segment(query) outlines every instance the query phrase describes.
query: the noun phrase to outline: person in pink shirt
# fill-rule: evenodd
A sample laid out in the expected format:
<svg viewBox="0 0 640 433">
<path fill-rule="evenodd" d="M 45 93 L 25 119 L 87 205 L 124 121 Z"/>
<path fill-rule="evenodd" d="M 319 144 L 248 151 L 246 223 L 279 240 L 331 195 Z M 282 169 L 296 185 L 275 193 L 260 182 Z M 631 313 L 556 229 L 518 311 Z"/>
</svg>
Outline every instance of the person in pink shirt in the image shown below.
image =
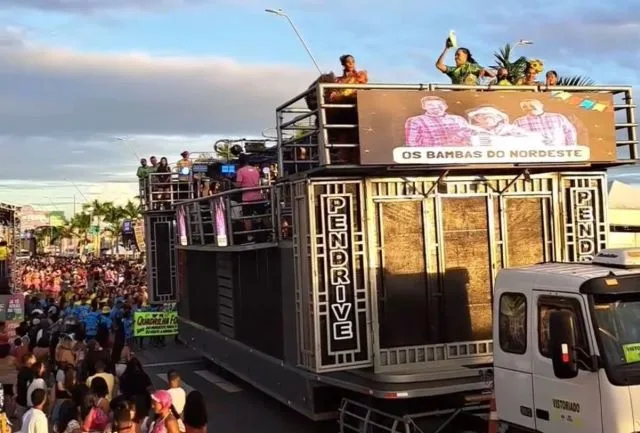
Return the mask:
<svg viewBox="0 0 640 433">
<path fill-rule="evenodd" d="M 252 188 L 260 186 L 261 175 L 258 169 L 250 165 L 246 154 L 241 154 L 239 158 L 240 167 L 237 171 L 236 176 L 235 185 L 240 188 Z M 250 191 L 246 191 L 242 193 L 243 211 L 243 216 L 249 216 L 262 213 L 261 204 L 251 202 L 262 202 L 263 198 L 261 190 L 254 190 Z M 248 232 L 252 230 L 252 219 L 243 219 L 244 230 Z M 248 240 L 252 242 L 253 238 L 249 233 Z"/>
</svg>

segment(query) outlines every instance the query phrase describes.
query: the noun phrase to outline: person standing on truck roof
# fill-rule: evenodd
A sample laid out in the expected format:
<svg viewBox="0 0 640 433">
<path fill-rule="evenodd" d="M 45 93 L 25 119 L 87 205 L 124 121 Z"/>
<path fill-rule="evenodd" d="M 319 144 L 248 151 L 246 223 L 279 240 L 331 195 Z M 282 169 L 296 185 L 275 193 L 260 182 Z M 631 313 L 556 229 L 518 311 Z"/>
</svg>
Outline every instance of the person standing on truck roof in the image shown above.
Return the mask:
<svg viewBox="0 0 640 433">
<path fill-rule="evenodd" d="M 236 175 L 235 186 L 241 188 L 254 188 L 260 186 L 261 175 L 258 169 L 250 165 L 246 154 L 240 154 L 239 159 L 240 168 L 237 171 Z M 260 190 L 247 191 L 242 192 L 243 212 L 243 216 L 250 216 L 261 213 L 260 205 L 256 202 L 261 202 L 263 198 Z M 253 226 L 251 218 L 243 220 L 245 232 L 251 232 Z M 253 235 L 248 233 L 247 240 L 253 242 Z"/>
<path fill-rule="evenodd" d="M 454 58 L 455 62 L 455 66 L 447 66 L 445 63 L 445 57 L 453 45 L 449 38 L 447 38 L 444 49 L 436 62 L 436 68 L 449 77 L 453 85 L 478 85 L 479 78 L 486 77 L 494 77 L 495 73 L 484 68 L 474 59 L 469 49 L 461 47 L 456 50 Z"/>
</svg>

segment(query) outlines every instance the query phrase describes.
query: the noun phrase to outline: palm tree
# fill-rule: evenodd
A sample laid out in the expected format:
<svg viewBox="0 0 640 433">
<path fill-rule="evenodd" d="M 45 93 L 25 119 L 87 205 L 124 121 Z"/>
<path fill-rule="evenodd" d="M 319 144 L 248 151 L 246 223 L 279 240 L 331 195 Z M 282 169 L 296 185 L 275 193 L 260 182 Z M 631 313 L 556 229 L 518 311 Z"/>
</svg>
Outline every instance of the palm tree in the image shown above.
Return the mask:
<svg viewBox="0 0 640 433">
<path fill-rule="evenodd" d="M 84 211 L 75 214 L 72 218 L 70 222 L 71 228 L 79 238 L 79 242 L 78 245 L 81 249 L 90 241 L 89 236 L 89 231 L 91 227 L 92 223 L 92 215 Z"/>
<path fill-rule="evenodd" d="M 101 218 L 106 210 L 113 203 L 107 202 L 101 202 L 95 198 L 92 202 L 86 203 L 82 206 L 83 211 L 86 212 L 95 217 Z"/>
<path fill-rule="evenodd" d="M 513 47 L 509 44 L 504 44 L 506 45 L 493 54 L 496 62 L 492 69 L 506 68 L 509 73 L 512 83 L 518 82 L 524 75 L 528 60 L 524 55 L 515 60 L 511 60 L 511 56 L 513 52 Z M 596 84 L 592 79 L 582 76 L 559 76 L 557 85 L 562 86 L 592 86 Z"/>
<path fill-rule="evenodd" d="M 129 219 L 136 220 L 142 216 L 142 209 L 139 202 L 135 202 L 129 199 L 126 204 L 122 208 L 125 215 L 125 219 Z"/>
<path fill-rule="evenodd" d="M 104 231 L 110 233 L 113 239 L 112 246 L 112 250 L 115 252 L 119 243 L 121 235 L 123 223 L 127 216 L 127 215 L 123 207 L 116 206 L 111 203 L 103 209 L 103 221 L 108 225 Z"/>
<path fill-rule="evenodd" d="M 222 143 L 218 145 L 218 146 L 214 148 L 217 158 L 224 161 L 228 161 L 233 159 L 235 158 L 232 152 L 231 151 L 232 144 L 229 142 L 225 143 Z"/>
</svg>

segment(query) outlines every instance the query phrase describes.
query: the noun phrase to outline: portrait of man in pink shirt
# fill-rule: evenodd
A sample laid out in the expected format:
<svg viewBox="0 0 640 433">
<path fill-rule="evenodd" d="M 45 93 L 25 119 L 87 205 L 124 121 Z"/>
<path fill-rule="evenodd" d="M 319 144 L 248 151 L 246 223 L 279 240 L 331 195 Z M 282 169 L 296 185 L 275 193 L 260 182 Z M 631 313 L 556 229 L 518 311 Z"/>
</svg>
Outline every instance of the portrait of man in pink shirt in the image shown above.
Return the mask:
<svg viewBox="0 0 640 433">
<path fill-rule="evenodd" d="M 516 119 L 513 124 L 525 130 L 540 134 L 544 137 L 544 144 L 550 146 L 573 146 L 578 145 L 578 136 L 576 126 L 565 116 L 558 113 L 549 113 L 544 111 L 544 105 L 541 101 L 534 99 L 528 99 L 521 102 L 520 107 L 526 114 L 521 117 Z"/>
<path fill-rule="evenodd" d="M 445 100 L 436 96 L 426 96 L 421 99 L 421 104 L 424 111 L 424 114 L 408 118 L 405 123 L 405 146 L 410 147 L 432 147 L 441 146 L 445 147 L 456 146 L 469 146 L 469 125 L 467 121 L 464 117 L 447 113 L 448 106 Z"/>
</svg>

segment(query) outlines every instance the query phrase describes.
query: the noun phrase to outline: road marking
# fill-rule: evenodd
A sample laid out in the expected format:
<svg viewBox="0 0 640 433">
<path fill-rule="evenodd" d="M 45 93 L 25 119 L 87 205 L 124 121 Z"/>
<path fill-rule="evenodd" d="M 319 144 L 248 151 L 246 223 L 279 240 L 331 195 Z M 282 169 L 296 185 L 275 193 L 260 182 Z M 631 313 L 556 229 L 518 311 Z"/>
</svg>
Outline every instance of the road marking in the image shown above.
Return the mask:
<svg viewBox="0 0 640 433">
<path fill-rule="evenodd" d="M 242 391 L 242 389 L 233 384 L 214 374 L 208 371 L 204 370 L 199 370 L 194 373 L 211 383 L 225 391 L 229 393 L 234 393 Z"/>
<path fill-rule="evenodd" d="M 156 367 L 177 366 L 182 365 L 198 364 L 202 364 L 203 361 L 200 359 L 196 360 L 179 361 L 175 362 L 165 362 L 155 363 L 143 364 L 143 367 L 151 368 Z"/>
<path fill-rule="evenodd" d="M 195 389 L 183 381 L 181 381 L 181 386 L 187 394 L 195 390 Z M 167 373 L 160 373 L 155 375 L 157 376 L 157 377 L 163 381 L 163 382 L 168 383 Z"/>
</svg>

